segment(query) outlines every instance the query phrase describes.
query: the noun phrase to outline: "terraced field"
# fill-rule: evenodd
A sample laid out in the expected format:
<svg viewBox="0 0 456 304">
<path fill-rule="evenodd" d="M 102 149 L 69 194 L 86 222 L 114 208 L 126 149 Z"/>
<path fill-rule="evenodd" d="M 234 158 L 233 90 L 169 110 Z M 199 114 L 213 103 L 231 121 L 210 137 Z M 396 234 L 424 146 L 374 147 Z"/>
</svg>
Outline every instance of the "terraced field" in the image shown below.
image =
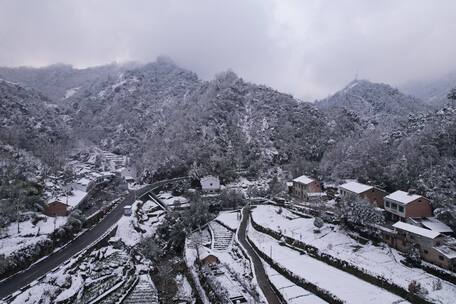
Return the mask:
<svg viewBox="0 0 456 304">
<path fill-rule="evenodd" d="M 152 304 L 159 303 L 157 294 L 155 286 L 151 280 L 149 275 L 144 274 L 139 276 L 139 281 L 135 287 L 122 303 L 125 304 Z"/>
<path fill-rule="evenodd" d="M 212 221 L 209 225 L 210 228 L 213 234 L 213 239 L 214 241 L 212 245 L 212 249 L 218 251 L 224 251 L 228 249 L 232 243 L 234 233 L 219 223 L 214 221 Z"/>
</svg>

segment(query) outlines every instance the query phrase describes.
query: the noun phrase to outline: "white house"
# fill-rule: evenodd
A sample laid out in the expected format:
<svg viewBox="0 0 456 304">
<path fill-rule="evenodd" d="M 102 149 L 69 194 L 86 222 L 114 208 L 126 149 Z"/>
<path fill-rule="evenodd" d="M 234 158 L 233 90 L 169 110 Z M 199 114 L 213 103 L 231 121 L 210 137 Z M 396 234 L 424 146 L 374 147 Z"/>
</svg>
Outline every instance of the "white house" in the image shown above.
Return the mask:
<svg viewBox="0 0 456 304">
<path fill-rule="evenodd" d="M 212 193 L 217 192 L 220 190 L 220 182 L 219 178 L 211 175 L 209 175 L 202 178 L 201 178 L 200 182 L 203 193 L 204 192 Z"/>
</svg>

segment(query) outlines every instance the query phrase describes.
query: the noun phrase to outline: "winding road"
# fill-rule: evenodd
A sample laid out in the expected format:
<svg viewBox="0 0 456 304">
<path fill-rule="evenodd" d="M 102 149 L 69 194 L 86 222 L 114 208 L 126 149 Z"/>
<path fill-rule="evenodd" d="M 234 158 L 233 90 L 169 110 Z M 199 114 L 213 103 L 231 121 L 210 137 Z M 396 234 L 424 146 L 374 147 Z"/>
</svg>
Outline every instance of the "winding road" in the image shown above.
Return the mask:
<svg viewBox="0 0 456 304">
<path fill-rule="evenodd" d="M 246 207 L 242 209 L 243 214 L 242 216 L 242 220 L 237 233 L 238 235 L 238 240 L 247 251 L 247 252 L 250 257 L 254 267 L 255 276 L 260 287 L 269 304 L 281 304 L 282 302 L 276 294 L 271 284 L 265 271 L 261 260 L 254 250 L 250 245 L 246 238 L 246 230 L 247 226 L 250 216 L 249 211 Z"/>
<path fill-rule="evenodd" d="M 118 205 L 99 222 L 91 228 L 70 242 L 64 247 L 40 261 L 34 264 L 27 269 L 17 273 L 0 282 L 0 299 L 4 298 L 9 295 L 19 290 L 49 272 L 53 269 L 80 252 L 89 246 L 97 240 L 107 231 L 116 224 L 123 214 L 124 206 L 132 204 L 136 199 L 153 190 L 165 184 L 174 182 L 188 178 L 186 177 L 181 177 L 157 182 L 146 186 L 138 190 L 131 191 Z"/>
</svg>

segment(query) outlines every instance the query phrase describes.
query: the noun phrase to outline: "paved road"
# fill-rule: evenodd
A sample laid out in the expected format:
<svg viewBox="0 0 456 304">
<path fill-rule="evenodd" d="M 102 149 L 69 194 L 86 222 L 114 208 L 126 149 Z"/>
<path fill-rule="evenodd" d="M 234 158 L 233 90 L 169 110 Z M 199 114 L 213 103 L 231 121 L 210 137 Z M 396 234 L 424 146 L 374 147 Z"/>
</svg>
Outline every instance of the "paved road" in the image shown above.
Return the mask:
<svg viewBox="0 0 456 304">
<path fill-rule="evenodd" d="M 122 201 L 108 214 L 97 224 L 89 230 L 69 243 L 66 247 L 51 255 L 45 259 L 33 265 L 28 269 L 15 275 L 0 283 L 0 299 L 1 299 L 18 290 L 47 273 L 84 249 L 99 238 L 121 218 L 123 214 L 123 207 L 127 205 L 131 205 L 137 197 L 139 197 L 152 190 L 164 184 L 180 180 L 185 178 L 178 178 L 176 179 L 166 180 L 154 183 L 143 188 L 129 193 L 123 201 Z"/>
<path fill-rule="evenodd" d="M 252 247 L 251 247 L 246 238 L 246 229 L 250 216 L 249 212 L 247 208 L 242 209 L 243 214 L 242 221 L 237 232 L 239 241 L 247 251 L 247 252 L 251 259 L 254 266 L 254 271 L 259 285 L 269 304 L 280 304 L 281 302 L 274 291 L 269 281 L 260 258 L 258 256 Z"/>
</svg>

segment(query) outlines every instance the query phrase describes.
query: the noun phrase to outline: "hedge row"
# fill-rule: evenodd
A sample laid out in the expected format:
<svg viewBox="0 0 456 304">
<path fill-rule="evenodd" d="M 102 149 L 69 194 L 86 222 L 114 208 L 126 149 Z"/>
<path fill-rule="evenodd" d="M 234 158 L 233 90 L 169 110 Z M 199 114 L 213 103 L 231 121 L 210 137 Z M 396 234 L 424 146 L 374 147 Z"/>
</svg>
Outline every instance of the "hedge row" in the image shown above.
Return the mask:
<svg viewBox="0 0 456 304">
<path fill-rule="evenodd" d="M 456 275 L 452 274 L 448 272 L 437 268 L 432 266 L 426 265 L 422 263 L 419 267 L 425 271 L 441 279 L 449 282 L 453 284 L 456 284 Z"/>
<path fill-rule="evenodd" d="M 247 239 L 252 247 L 260 257 L 268 263 L 272 268 L 292 282 L 297 285 L 305 289 L 321 298 L 329 303 L 336 304 L 345 303 L 343 301 L 333 294 L 328 291 L 323 289 L 299 276 L 298 276 L 289 270 L 283 267 L 259 249 L 251 240 L 247 235 Z"/>
<path fill-rule="evenodd" d="M 432 303 L 415 294 L 413 294 L 404 288 L 390 281 L 383 277 L 374 275 L 366 272 L 363 268 L 358 267 L 348 262 L 325 253 L 321 253 L 318 248 L 281 234 L 275 231 L 257 224 L 251 216 L 251 221 L 253 228 L 278 240 L 284 239 L 288 245 L 304 250 L 308 255 L 329 265 L 341 270 L 349 273 L 367 282 L 389 291 L 413 303 L 426 304 L 430 304 Z"/>
</svg>

